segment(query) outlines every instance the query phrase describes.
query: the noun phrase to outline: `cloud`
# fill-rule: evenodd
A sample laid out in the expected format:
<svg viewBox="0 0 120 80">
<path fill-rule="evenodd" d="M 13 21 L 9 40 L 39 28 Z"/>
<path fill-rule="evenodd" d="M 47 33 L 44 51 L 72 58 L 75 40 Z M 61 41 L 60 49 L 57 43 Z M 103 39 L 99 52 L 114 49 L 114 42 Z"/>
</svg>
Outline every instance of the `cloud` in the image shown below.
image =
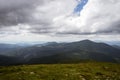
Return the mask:
<svg viewBox="0 0 120 80">
<path fill-rule="evenodd" d="M 21 0 L 23 1 L 19 0 L 10 0 L 10 3 L 7 3 L 7 0 L 0 0 L 0 4 L 3 4 L 1 5 L 0 6 L 0 27 L 5 28 L 11 28 L 11 26 L 18 27 L 21 31 L 21 29 L 26 29 L 21 27 L 26 27 L 26 26 L 23 25 L 28 25 L 29 27 L 29 29 L 27 28 L 28 32 L 37 33 L 43 33 L 41 32 L 46 33 L 54 31 L 52 29 L 56 30 L 54 29 L 57 27 L 53 26 L 54 22 L 53 23 L 54 18 L 55 18 L 62 15 L 70 15 L 73 11 L 74 7 L 75 7 L 77 2 L 73 0 L 59 0 L 61 1 L 55 0 Z M 19 25 L 22 25 L 24 26 L 22 26 L 19 28 Z"/>
<path fill-rule="evenodd" d="M 89 38 L 88 36 L 95 35 L 103 36 L 104 35 L 120 35 L 120 17 L 119 13 L 120 13 L 119 7 L 120 5 L 120 1 L 118 0 L 89 0 L 88 1 L 85 5 L 81 6 L 77 6 L 82 2 L 85 2 L 82 0 L 83 1 L 77 0 L 9 0 L 9 2 L 8 4 L 8 0 L 0 0 L 0 33 L 1 35 L 6 34 L 13 34 L 17 35 L 22 34 L 30 34 L 41 35 L 59 36 L 71 36 L 71 35 L 76 37 L 77 36 L 86 36 Z M 77 10 L 77 14 L 73 12 L 76 8 Z M 79 11 L 80 15 L 80 16 L 77 15 Z"/>
<path fill-rule="evenodd" d="M 32 21 L 33 17 L 32 18 L 32 14 L 34 11 L 35 7 L 39 5 L 43 5 L 44 4 L 43 0 L 9 0 L 9 3 L 8 0 L 0 0 L 0 26 L 3 27 L 7 27 L 11 26 L 25 23 L 30 23 L 28 22 Z"/>
<path fill-rule="evenodd" d="M 58 30 L 59 32 L 57 33 L 73 34 L 85 35 L 92 34 L 120 34 L 120 17 L 119 13 L 120 13 L 119 7 L 120 5 L 120 1 L 118 0 L 89 0 L 87 4 L 84 7 L 80 14 L 82 15 L 76 17 L 76 16 L 65 17 L 59 18 L 58 16 L 58 19 L 56 21 L 57 24 L 55 25 L 61 25 L 63 26 L 59 29 Z"/>
</svg>

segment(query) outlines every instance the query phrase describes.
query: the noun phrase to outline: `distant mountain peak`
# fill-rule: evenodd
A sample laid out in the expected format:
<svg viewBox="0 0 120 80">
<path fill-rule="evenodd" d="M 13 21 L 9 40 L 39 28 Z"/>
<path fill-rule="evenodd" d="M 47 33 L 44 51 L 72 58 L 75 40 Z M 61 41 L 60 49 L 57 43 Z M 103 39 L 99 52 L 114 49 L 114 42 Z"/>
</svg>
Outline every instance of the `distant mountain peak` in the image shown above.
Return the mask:
<svg viewBox="0 0 120 80">
<path fill-rule="evenodd" d="M 81 41 L 89 42 L 93 42 L 91 40 L 87 39 Z"/>
<path fill-rule="evenodd" d="M 86 43 L 96 43 L 88 39 L 86 39 L 79 42 Z"/>
</svg>

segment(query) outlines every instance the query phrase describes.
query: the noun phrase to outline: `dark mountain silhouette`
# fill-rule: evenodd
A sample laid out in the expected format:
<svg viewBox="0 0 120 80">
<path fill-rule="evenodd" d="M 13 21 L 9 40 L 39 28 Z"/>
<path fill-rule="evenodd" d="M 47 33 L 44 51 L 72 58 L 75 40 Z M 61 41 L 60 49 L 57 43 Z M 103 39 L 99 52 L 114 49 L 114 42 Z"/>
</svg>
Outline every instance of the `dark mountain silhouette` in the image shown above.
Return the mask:
<svg viewBox="0 0 120 80">
<path fill-rule="evenodd" d="M 117 62 L 115 61 L 119 62 L 120 58 L 120 50 L 108 45 L 104 43 L 96 43 L 89 40 L 84 40 L 82 41 L 69 43 L 65 43 L 55 44 L 57 43 L 50 45 L 44 46 L 44 51 L 48 51 L 47 53 L 51 52 L 50 54 L 46 56 L 46 55 L 41 57 L 40 55 L 37 55 L 36 59 L 35 57 L 30 60 L 29 62 L 34 63 L 40 63 L 38 62 L 45 63 L 54 63 L 56 61 L 58 63 L 68 61 L 66 62 L 70 62 L 74 61 L 78 62 L 82 60 L 91 60 L 100 61 L 113 62 Z M 47 54 L 45 53 L 44 53 L 42 54 Z"/>
<path fill-rule="evenodd" d="M 22 48 L 24 46 L 20 46 L 16 44 L 6 44 L 0 43 L 0 54 L 4 54 L 4 53 L 15 50 L 19 48 Z"/>
<path fill-rule="evenodd" d="M 120 46 L 116 45 L 111 45 L 114 47 L 118 49 L 120 49 Z"/>
<path fill-rule="evenodd" d="M 21 58 L 16 57 L 12 57 L 8 56 L 0 55 L 0 66 L 13 65 L 21 64 L 22 63 L 20 59 Z"/>
<path fill-rule="evenodd" d="M 27 64 L 44 63 L 69 63 L 80 62 L 84 60 L 90 60 L 106 62 L 120 62 L 120 49 L 114 47 L 104 43 L 98 43 L 88 40 L 84 40 L 82 41 L 67 43 L 58 43 L 54 42 L 48 43 L 41 45 L 38 44 L 33 46 L 27 47 L 21 49 L 21 48 L 13 50 L 7 53 L 4 54 L 9 54 L 9 57 L 13 57 L 18 59 L 19 61 L 17 62 Z"/>
</svg>

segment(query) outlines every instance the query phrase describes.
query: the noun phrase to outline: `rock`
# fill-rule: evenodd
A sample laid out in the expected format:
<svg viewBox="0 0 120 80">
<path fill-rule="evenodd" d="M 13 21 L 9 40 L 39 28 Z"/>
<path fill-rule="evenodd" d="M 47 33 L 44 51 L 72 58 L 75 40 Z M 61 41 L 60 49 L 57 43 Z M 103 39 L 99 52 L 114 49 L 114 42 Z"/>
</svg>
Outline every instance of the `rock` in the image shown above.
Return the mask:
<svg viewBox="0 0 120 80">
<path fill-rule="evenodd" d="M 30 72 L 30 74 L 36 74 L 34 72 Z"/>
</svg>

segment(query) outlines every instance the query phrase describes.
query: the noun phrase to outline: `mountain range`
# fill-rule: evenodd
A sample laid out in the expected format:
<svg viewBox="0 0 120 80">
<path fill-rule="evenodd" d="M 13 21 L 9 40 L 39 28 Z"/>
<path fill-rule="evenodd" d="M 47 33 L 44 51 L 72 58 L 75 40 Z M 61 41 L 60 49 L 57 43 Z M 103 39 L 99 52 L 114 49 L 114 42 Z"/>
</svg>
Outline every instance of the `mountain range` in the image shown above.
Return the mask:
<svg viewBox="0 0 120 80">
<path fill-rule="evenodd" d="M 43 44 L 37 44 L 30 46 L 24 46 L 26 47 L 15 45 L 7 45 L 7 44 L 3 46 L 3 44 L 1 45 L 0 43 L 0 65 L 4 65 L 27 64 L 40 64 L 59 63 L 79 63 L 79 62 L 92 60 L 93 61 L 107 62 L 111 62 L 120 63 L 120 48 L 103 43 L 99 43 L 88 40 L 84 40 L 80 41 L 67 43 L 63 43 L 51 42 Z"/>
</svg>

